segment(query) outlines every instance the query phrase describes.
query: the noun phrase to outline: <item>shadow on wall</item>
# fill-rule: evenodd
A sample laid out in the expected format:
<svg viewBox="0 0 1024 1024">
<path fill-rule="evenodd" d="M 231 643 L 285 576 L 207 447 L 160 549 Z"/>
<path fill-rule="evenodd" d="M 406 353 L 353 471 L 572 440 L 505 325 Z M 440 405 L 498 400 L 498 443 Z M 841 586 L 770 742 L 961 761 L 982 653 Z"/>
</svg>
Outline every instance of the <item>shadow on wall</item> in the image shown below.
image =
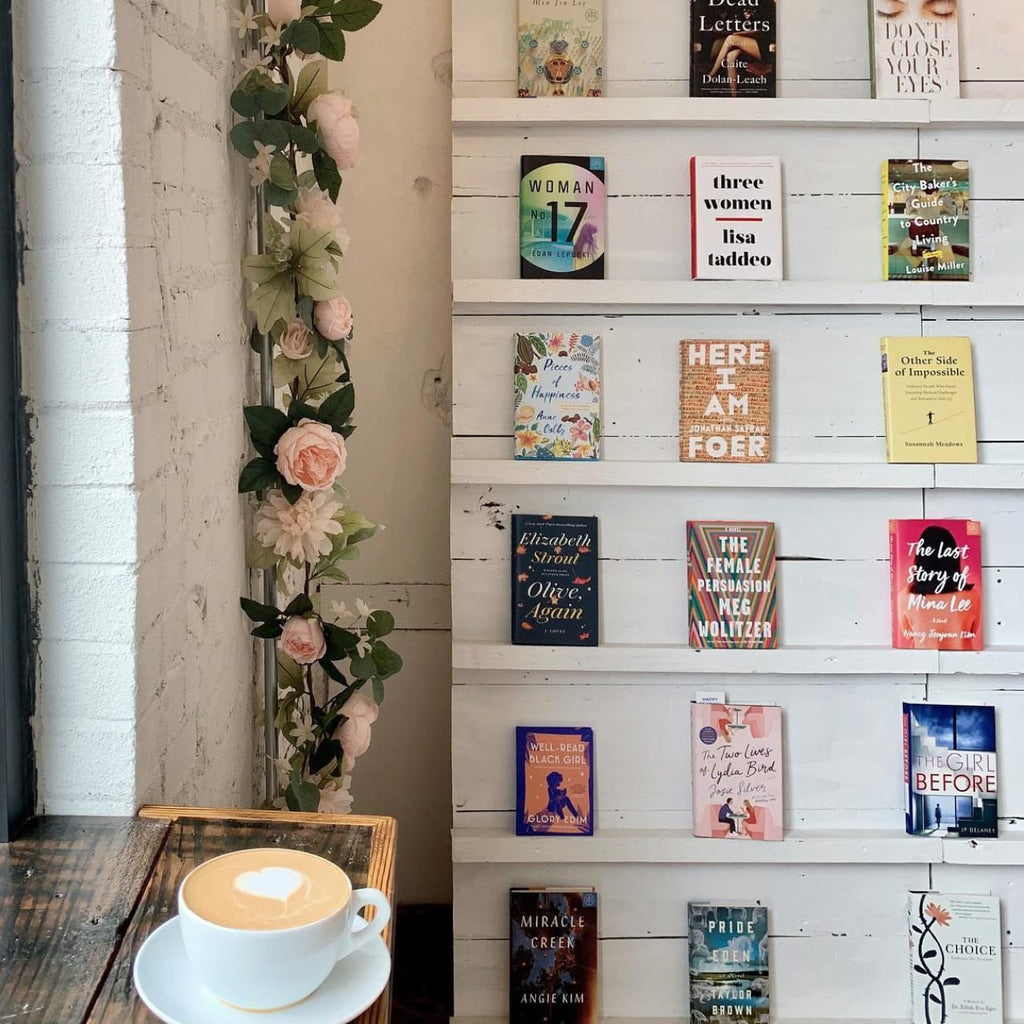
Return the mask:
<svg viewBox="0 0 1024 1024">
<path fill-rule="evenodd" d="M 392 1024 L 447 1024 L 453 1012 L 453 940 L 452 909 L 450 905 L 423 905 L 398 906 L 396 913 Z"/>
</svg>

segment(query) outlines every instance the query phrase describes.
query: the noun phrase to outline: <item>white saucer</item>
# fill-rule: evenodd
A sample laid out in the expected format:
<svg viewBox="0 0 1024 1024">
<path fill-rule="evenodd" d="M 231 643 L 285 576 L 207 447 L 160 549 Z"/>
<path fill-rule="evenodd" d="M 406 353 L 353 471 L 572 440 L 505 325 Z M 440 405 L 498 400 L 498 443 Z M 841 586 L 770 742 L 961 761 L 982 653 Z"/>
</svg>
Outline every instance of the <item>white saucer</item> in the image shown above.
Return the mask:
<svg viewBox="0 0 1024 1024">
<path fill-rule="evenodd" d="M 388 949 L 380 935 L 339 962 L 323 984 L 303 1002 L 281 1010 L 255 1013 L 230 1007 L 208 992 L 194 977 L 184 949 L 178 918 L 174 917 L 159 927 L 146 939 L 135 960 L 133 971 L 135 987 L 146 1006 L 165 1024 L 252 1024 L 256 1019 L 267 1024 L 346 1024 L 371 1006 L 385 989 L 390 975 L 391 961 Z"/>
</svg>

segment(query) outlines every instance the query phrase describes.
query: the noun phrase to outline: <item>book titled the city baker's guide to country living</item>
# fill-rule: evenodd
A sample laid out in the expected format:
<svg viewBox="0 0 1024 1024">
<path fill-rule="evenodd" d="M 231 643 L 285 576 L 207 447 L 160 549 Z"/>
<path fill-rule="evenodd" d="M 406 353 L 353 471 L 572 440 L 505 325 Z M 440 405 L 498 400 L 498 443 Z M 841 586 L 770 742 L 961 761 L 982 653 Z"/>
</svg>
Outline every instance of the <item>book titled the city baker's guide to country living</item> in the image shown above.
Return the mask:
<svg viewBox="0 0 1024 1024">
<path fill-rule="evenodd" d="M 733 903 L 689 902 L 688 907 L 688 937 L 691 1022 L 706 1022 L 770 1024 L 770 987 L 768 917 L 766 907 Z"/>
<path fill-rule="evenodd" d="M 599 1017 L 597 894 L 592 888 L 568 890 L 541 888 L 511 888 L 509 896 L 510 927 L 509 1024 L 597 1024 Z"/>
<path fill-rule="evenodd" d="M 884 163 L 882 189 L 883 279 L 895 281 L 970 281 L 970 264 L 969 163 L 965 160 L 943 161 L 917 158 L 888 160 Z"/>
<path fill-rule="evenodd" d="M 769 522 L 690 521 L 687 525 L 688 547 L 689 639 L 691 646 L 701 648 L 774 648 L 778 646 L 775 539 L 775 525 Z"/>
<path fill-rule="evenodd" d="M 991 838 L 997 836 L 997 798 L 998 784 L 995 709 L 990 706 L 968 706 L 924 703 L 903 703 L 904 776 L 906 793 L 906 829 L 908 833 L 960 838 Z"/>
<path fill-rule="evenodd" d="M 516 792 L 516 835 L 593 835 L 593 730 L 588 727 L 533 727 L 519 726 L 516 730 L 517 763 Z"/>
<path fill-rule="evenodd" d="M 694 280 L 782 280 L 783 271 L 781 163 L 778 157 L 727 157 L 693 156 L 690 163 L 691 215 L 691 269 Z"/>
<path fill-rule="evenodd" d="M 869 0 L 872 89 L 874 98 L 958 98 L 960 94 L 960 74 L 957 0 Z"/>
<path fill-rule="evenodd" d="M 518 97 L 599 97 L 603 95 L 604 59 L 603 20 L 603 0 L 519 0 L 519 20 L 517 40 Z"/>
<path fill-rule="evenodd" d="M 535 332 L 515 335 L 514 390 L 514 413 L 515 459 L 563 459 L 592 460 L 600 458 L 600 338 L 591 334 Z"/>
<path fill-rule="evenodd" d="M 722 0 L 691 0 L 691 40 L 690 97 L 772 97 L 776 96 L 777 42 L 776 17 L 777 0 L 745 0 L 741 3 L 723 5 Z"/>
<path fill-rule="evenodd" d="M 777 706 L 691 702 L 691 757 L 694 836 L 727 839 L 783 840 L 782 710 Z"/>
<path fill-rule="evenodd" d="M 520 203 L 520 278 L 527 279 L 575 277 L 603 280 L 605 264 L 606 218 L 605 164 L 604 157 L 549 156 L 523 155 L 521 160 Z"/>
<path fill-rule="evenodd" d="M 771 345 L 769 341 L 684 340 L 681 344 L 680 407 L 680 461 L 763 462 L 770 459 L 771 379 Z"/>
<path fill-rule="evenodd" d="M 565 646 L 593 646 L 598 644 L 598 521 L 596 517 L 514 514 L 511 518 L 512 573 L 511 594 L 511 631 L 513 643 Z"/>
<path fill-rule="evenodd" d="M 890 520 L 891 597 L 892 609 L 892 644 L 897 648 L 944 650 L 982 650 L 982 586 L 981 525 L 977 520 L 921 519 L 917 520 Z"/>
<path fill-rule="evenodd" d="M 894 463 L 976 463 L 978 457 L 971 339 L 964 337 L 886 337 L 881 341 L 882 375 L 888 461 Z"/>
<path fill-rule="evenodd" d="M 935 892 L 910 892 L 908 902 L 908 920 L 911 960 L 912 1024 L 1003 1024 L 1002 937 L 998 896 L 953 894 Z"/>
</svg>

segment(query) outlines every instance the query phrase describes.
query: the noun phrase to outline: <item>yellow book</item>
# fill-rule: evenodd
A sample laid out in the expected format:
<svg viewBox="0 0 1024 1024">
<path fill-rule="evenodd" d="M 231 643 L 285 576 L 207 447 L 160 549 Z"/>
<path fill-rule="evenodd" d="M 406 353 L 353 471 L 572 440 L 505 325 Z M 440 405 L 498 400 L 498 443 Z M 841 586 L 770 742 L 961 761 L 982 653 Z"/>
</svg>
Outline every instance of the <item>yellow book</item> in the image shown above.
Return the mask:
<svg viewBox="0 0 1024 1024">
<path fill-rule="evenodd" d="M 970 339 L 965 337 L 888 337 L 881 340 L 883 393 L 888 461 L 894 463 L 974 463 L 978 461 L 973 371 Z"/>
</svg>

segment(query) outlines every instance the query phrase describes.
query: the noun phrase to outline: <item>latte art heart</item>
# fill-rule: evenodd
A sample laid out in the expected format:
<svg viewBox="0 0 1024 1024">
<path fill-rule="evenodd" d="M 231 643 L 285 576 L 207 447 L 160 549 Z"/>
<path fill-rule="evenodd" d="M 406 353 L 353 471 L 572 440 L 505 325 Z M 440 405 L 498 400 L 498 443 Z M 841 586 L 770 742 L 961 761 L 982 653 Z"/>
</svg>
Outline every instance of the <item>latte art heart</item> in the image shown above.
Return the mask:
<svg viewBox="0 0 1024 1024">
<path fill-rule="evenodd" d="M 248 895 L 276 900 L 285 903 L 306 884 L 306 878 L 299 872 L 289 868 L 272 866 L 239 874 L 234 881 L 235 888 Z"/>
</svg>

